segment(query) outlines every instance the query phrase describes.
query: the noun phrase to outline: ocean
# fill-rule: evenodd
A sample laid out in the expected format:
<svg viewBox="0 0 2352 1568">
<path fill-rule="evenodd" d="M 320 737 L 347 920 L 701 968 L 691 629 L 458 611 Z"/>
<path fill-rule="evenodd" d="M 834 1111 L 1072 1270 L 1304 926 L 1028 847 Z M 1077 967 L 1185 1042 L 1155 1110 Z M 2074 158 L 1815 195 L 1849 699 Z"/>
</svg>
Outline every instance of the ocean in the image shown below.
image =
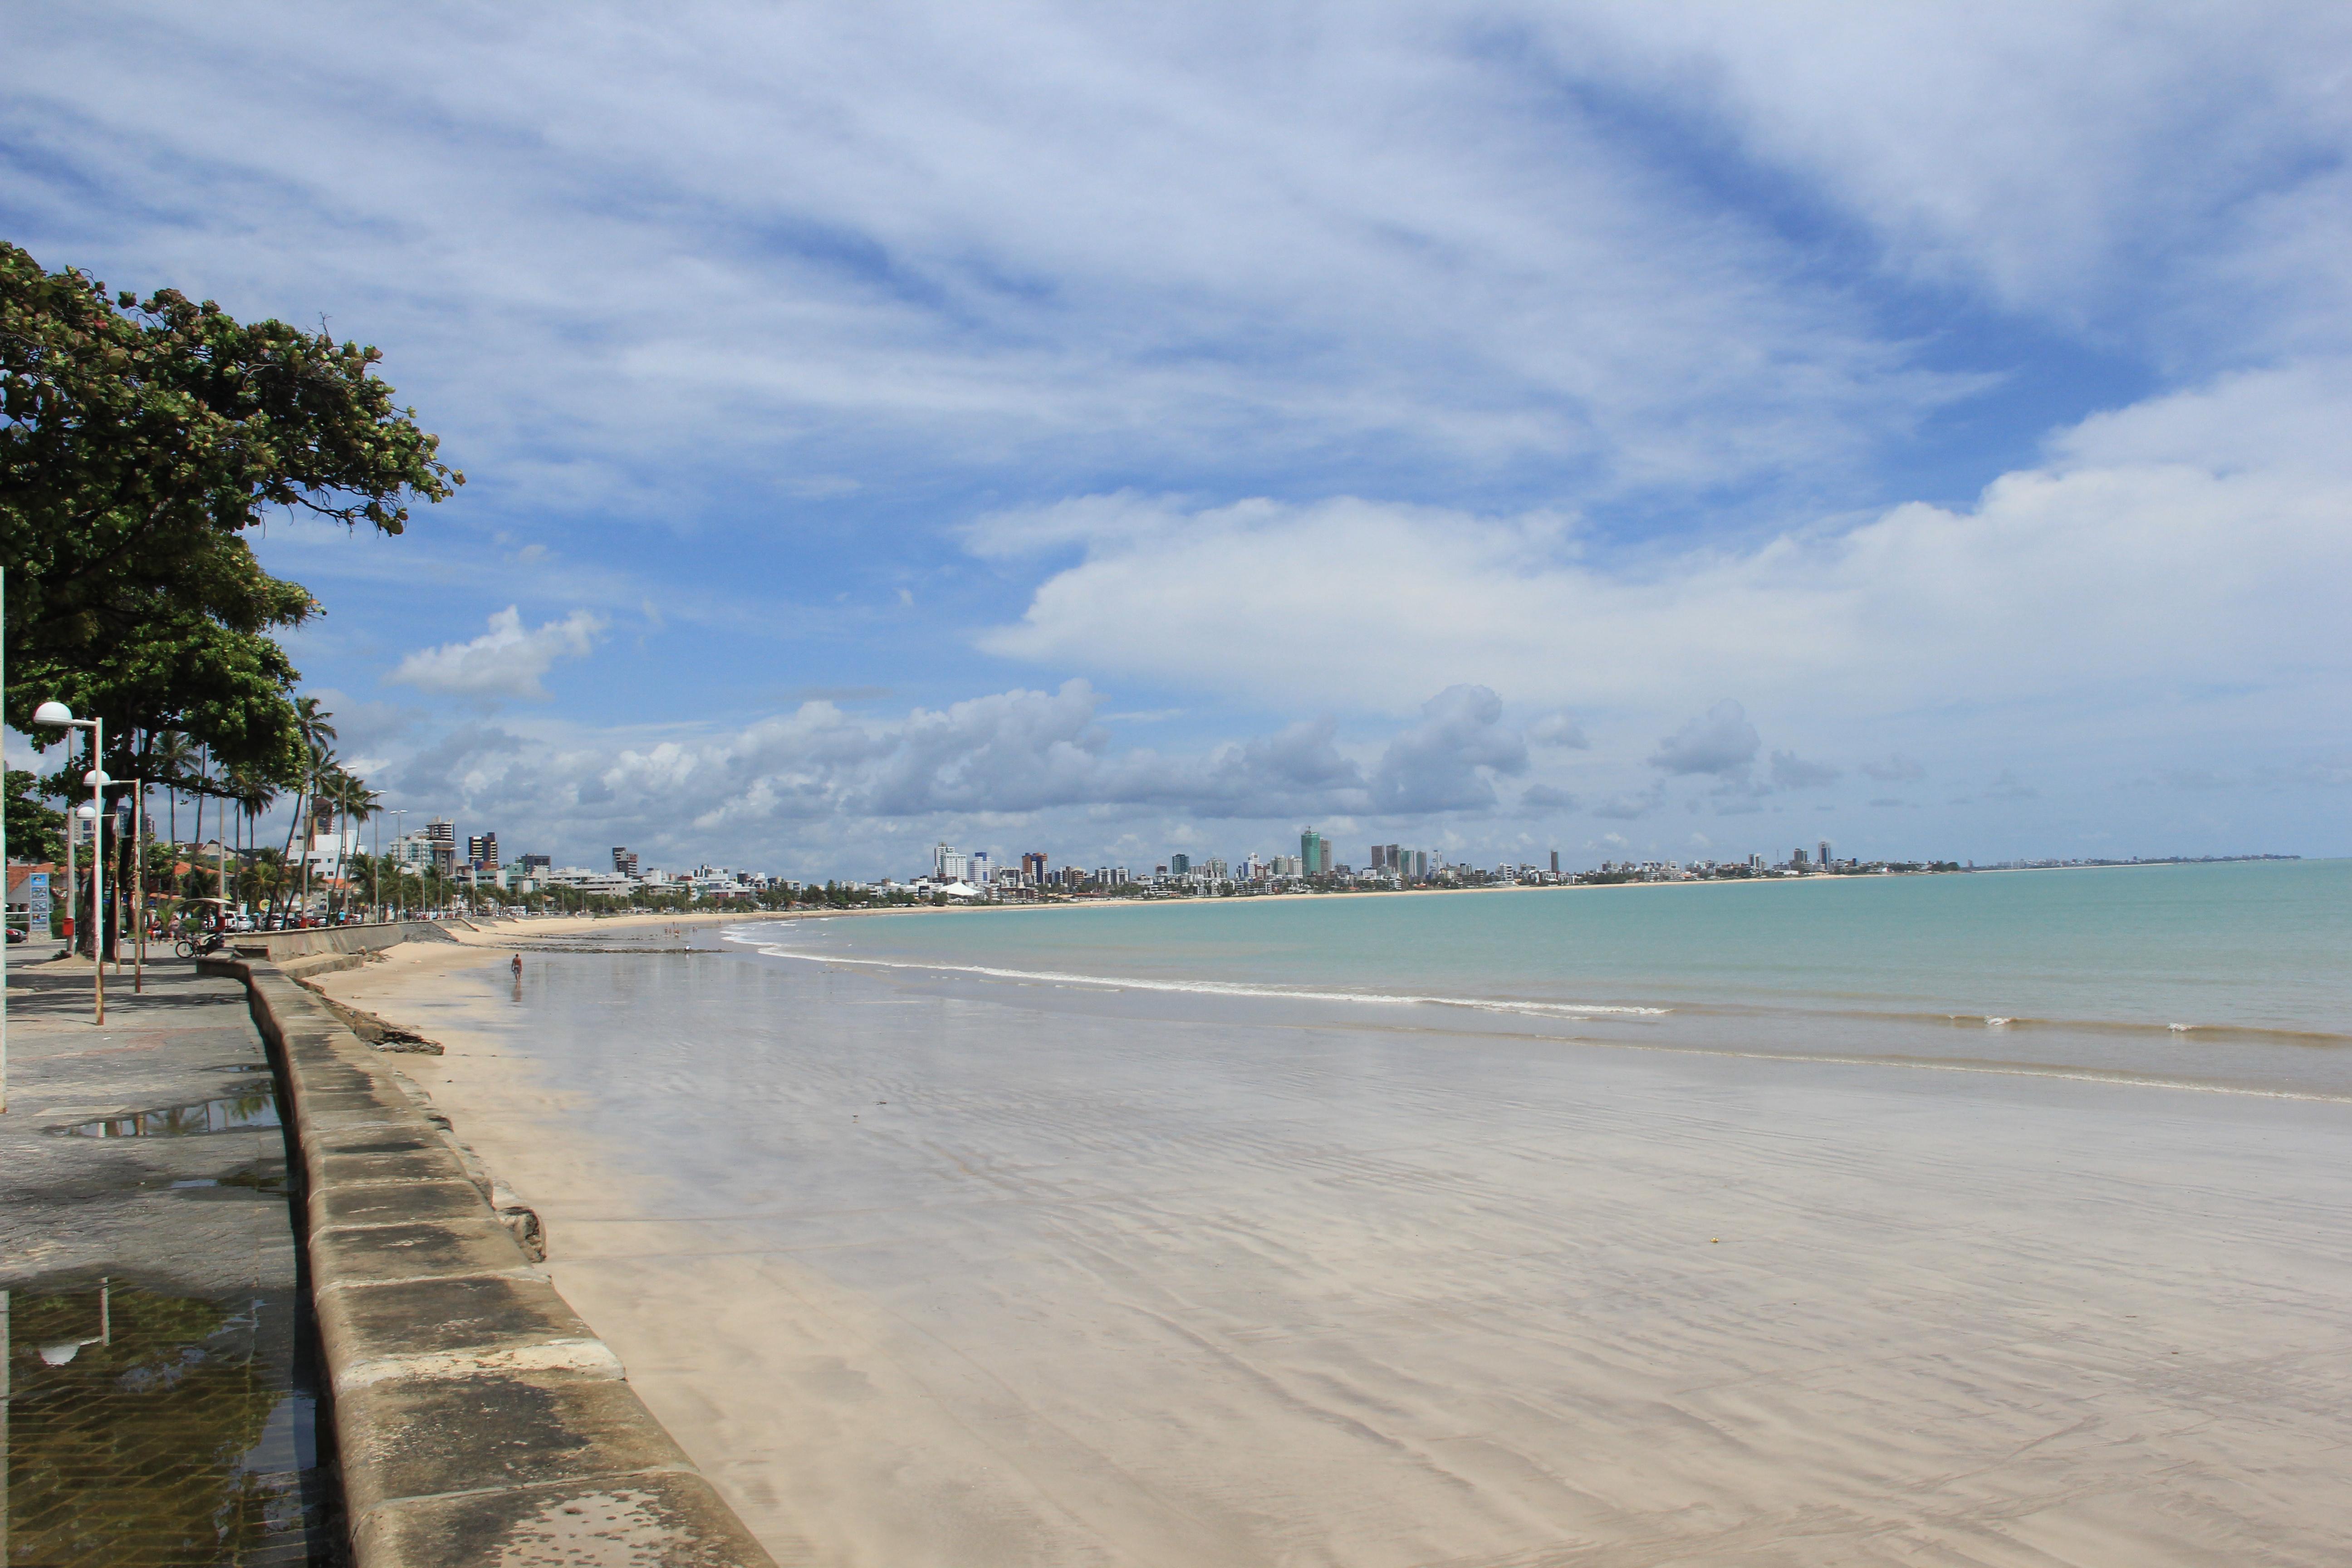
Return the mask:
<svg viewBox="0 0 2352 1568">
<path fill-rule="evenodd" d="M 2299 863 L 1424 896 L 1341 897 L 730 922 L 683 951 L 653 922 L 553 931 L 516 973 L 504 952 L 436 945 L 323 983 L 446 1046 L 404 1063 L 462 1139 L 541 1215 L 554 1282 L 623 1359 L 634 1386 L 782 1561 L 1058 1568 L 1099 1564 L 1506 1568 L 1610 1563 L 2336 1564 L 2352 1533 L 2352 1124 L 2344 959 L 2352 866 Z"/>
<path fill-rule="evenodd" d="M 1951 1070 L 2074 1073 L 2264 1093 L 2352 1098 L 2352 861 L 2325 860 L 1520 889 L 1433 895 L 1297 896 L 973 910 L 737 926 L 728 940 L 781 963 L 823 961 L 982 996 L 1000 985 L 1060 993 L 1063 1005 L 1138 1008 L 1158 1016 L 1322 1018 L 1356 1026 L 1475 1034 L 1512 1033 L 1631 1047 L 1890 1062 Z"/>
</svg>

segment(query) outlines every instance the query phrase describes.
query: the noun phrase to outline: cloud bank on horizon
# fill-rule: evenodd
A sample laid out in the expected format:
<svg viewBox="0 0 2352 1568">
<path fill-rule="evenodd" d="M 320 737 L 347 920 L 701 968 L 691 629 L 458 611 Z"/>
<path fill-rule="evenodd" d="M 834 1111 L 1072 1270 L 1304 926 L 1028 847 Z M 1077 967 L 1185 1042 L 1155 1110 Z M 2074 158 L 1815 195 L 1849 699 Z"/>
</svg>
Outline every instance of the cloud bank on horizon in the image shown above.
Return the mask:
<svg viewBox="0 0 2352 1568">
<path fill-rule="evenodd" d="M 2337 628 L 2352 582 L 2351 15 L 2327 7 L 1538 5 L 858 7 L 520 5 L 495 13 L 225 2 L 204 10 L 104 2 L 21 16 L 0 68 L 0 222 L 42 260 L 362 337 L 476 482 L 394 542 L 285 524 L 260 547 L 332 610 L 295 649 L 357 761 L 394 798 L 573 860 L 625 841 L 665 859 L 856 876 L 915 869 L 930 837 L 1098 861 L 1278 848 L 1300 826 L 1477 857 L 1742 854 L 1815 839 L 1897 856 L 2352 850 L 2352 642 Z"/>
</svg>

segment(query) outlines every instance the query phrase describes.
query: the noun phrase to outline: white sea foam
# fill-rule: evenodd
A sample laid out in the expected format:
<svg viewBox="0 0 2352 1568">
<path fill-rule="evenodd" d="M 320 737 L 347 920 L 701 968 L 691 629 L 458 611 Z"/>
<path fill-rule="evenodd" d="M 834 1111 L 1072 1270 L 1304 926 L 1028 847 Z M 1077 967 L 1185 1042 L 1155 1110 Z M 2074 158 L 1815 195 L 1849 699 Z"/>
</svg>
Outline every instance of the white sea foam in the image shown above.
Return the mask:
<svg viewBox="0 0 2352 1568">
<path fill-rule="evenodd" d="M 1130 990 L 1281 1000 L 1390 1005 L 1439 1006 L 1574 1020 L 1600 1016 L 1656 1016 L 1669 1013 L 1670 1008 L 1585 1003 L 1559 1004 L 1503 999 L 1296 989 L 1213 981 L 1182 981 L 1013 969 L 929 961 L 872 959 L 791 948 L 749 934 L 759 927 L 728 928 L 726 939 L 754 948 L 766 956 L 877 968 L 963 973 L 995 979 L 1111 990 Z"/>
</svg>

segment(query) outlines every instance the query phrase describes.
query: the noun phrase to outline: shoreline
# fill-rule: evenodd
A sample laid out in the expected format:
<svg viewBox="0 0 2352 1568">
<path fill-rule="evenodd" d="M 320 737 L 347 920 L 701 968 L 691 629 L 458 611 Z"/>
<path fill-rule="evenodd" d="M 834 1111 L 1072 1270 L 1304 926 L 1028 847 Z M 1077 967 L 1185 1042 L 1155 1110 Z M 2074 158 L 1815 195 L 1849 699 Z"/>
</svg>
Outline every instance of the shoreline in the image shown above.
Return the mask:
<svg viewBox="0 0 2352 1568">
<path fill-rule="evenodd" d="M 474 938 L 515 933 L 547 935 L 669 924 L 700 927 L 733 922 L 893 916 L 1032 912 L 1084 909 L 1174 906 L 1223 907 L 1262 903 L 1433 896 L 1628 891 L 1696 888 L 1859 884 L 1927 877 L 1967 877 L 2042 872 L 2177 869 L 2209 865 L 2263 863 L 2252 860 L 2166 861 L 2074 866 L 1969 868 L 1957 872 L 1811 875 L 1566 884 L 1344 889 L 1227 896 L 1065 898 L 1055 901 L 990 902 L 776 910 L 756 908 L 678 913 L 556 915 L 508 920 L 484 916 L 471 931 L 457 929 L 454 921 L 438 922 L 450 937 L 467 945 L 490 945 Z M 2326 860 L 2327 857 L 2295 857 L 2296 864 Z"/>
<path fill-rule="evenodd" d="M 623 1360 L 633 1385 L 778 1558 L 968 1564 L 1324 1561 L 1370 1568 L 1653 1552 L 1710 1566 L 1794 1551 L 1853 1561 L 2323 1562 L 2352 1521 L 2352 1488 L 2319 1459 L 2352 1433 L 2347 1334 L 2329 1304 L 2352 1289 L 2352 1252 L 2326 1217 L 2352 1197 L 2352 1126 L 2338 1104 L 2136 1094 L 2108 1080 L 1888 1072 L 1873 1063 L 1685 1057 L 1506 1038 L 1048 1011 L 1020 987 L 950 994 L 808 966 L 667 954 L 654 966 L 550 952 L 512 983 L 486 941 L 403 949 L 320 984 L 446 1044 L 446 1056 L 402 1060 L 470 1146 L 545 1217 L 556 1285 Z"/>
</svg>

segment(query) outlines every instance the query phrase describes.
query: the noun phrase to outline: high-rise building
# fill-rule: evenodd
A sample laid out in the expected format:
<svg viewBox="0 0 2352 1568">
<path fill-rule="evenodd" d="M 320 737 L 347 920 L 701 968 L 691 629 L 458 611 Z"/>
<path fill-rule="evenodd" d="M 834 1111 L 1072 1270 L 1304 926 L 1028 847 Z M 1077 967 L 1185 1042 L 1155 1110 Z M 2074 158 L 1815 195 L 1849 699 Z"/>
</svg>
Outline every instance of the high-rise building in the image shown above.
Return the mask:
<svg viewBox="0 0 2352 1568">
<path fill-rule="evenodd" d="M 639 856 L 625 847 L 616 846 L 612 848 L 613 867 L 615 873 L 634 877 L 639 875 Z"/>
<path fill-rule="evenodd" d="M 1323 837 L 1310 827 L 1304 830 L 1301 835 L 1299 858 L 1302 868 L 1301 875 L 1310 877 L 1327 874 L 1328 868 L 1327 843 Z"/>
<path fill-rule="evenodd" d="M 1804 847 L 1799 847 L 1793 849 L 1790 864 L 1793 868 L 1805 868 L 1811 863 L 1808 852 Z"/>
<path fill-rule="evenodd" d="M 1818 858 L 1821 865 L 1825 868 L 1832 864 L 1832 844 L 1827 840 L 1821 840 L 1818 846 L 1819 854 Z"/>
<path fill-rule="evenodd" d="M 478 870 L 495 870 L 501 865 L 495 832 L 482 835 L 468 837 L 467 859 L 469 866 Z"/>
<path fill-rule="evenodd" d="M 1048 871 L 1047 868 L 1048 857 L 1045 852 L 1030 852 L 1023 855 L 1021 863 L 1024 879 L 1034 885 L 1043 885 L 1047 881 Z"/>
<path fill-rule="evenodd" d="M 1180 877 L 1187 875 L 1191 869 L 1191 862 L 1189 855 L 1181 853 L 1172 853 L 1168 867 L 1169 872 L 1172 875 Z"/>
<path fill-rule="evenodd" d="M 1410 856 L 1412 879 L 1416 880 L 1425 880 L 1429 875 L 1428 855 L 1426 851 L 1412 851 Z"/>
<path fill-rule="evenodd" d="M 456 851 L 454 824 L 445 819 L 436 819 L 428 823 L 425 832 L 433 868 L 446 874 L 455 871 Z"/>
<path fill-rule="evenodd" d="M 1549 869 L 1551 874 L 1555 876 L 1559 875 L 1560 869 L 1559 859 L 1559 853 L 1556 848 L 1549 852 Z"/>
<path fill-rule="evenodd" d="M 544 873 L 551 868 L 551 858 L 549 855 L 526 853 L 519 858 L 518 865 L 527 876 L 534 872 Z"/>
</svg>

